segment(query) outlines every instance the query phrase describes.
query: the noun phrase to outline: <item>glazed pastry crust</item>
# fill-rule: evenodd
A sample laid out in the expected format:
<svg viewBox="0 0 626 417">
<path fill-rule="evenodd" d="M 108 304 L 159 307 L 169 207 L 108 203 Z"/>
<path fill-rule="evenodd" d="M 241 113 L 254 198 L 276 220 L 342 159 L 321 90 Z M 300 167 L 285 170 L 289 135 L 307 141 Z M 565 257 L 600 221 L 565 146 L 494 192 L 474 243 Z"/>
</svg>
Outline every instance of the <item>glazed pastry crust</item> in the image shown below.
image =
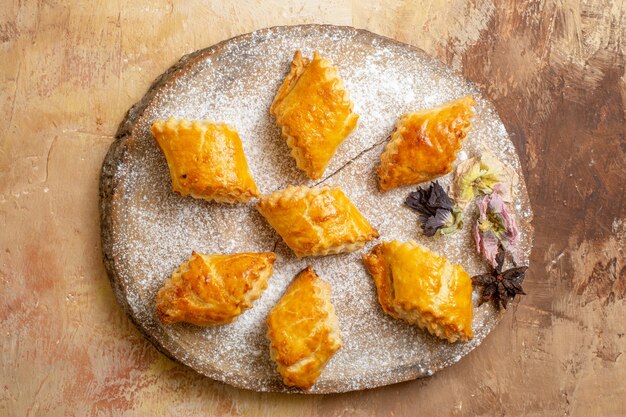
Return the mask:
<svg viewBox="0 0 626 417">
<path fill-rule="evenodd" d="M 201 326 L 214 326 L 232 322 L 242 313 L 251 307 L 253 302 L 258 299 L 266 288 L 268 279 L 272 273 L 276 256 L 273 252 L 202 255 L 193 252 L 192 256 L 178 268 L 159 291 L 156 297 L 156 313 L 162 323 L 167 324 L 185 322 Z"/>
<path fill-rule="evenodd" d="M 472 96 L 466 96 L 434 108 L 413 113 L 407 113 L 401 116 L 381 157 L 381 162 L 377 169 L 379 177 L 379 187 L 383 192 L 403 185 L 416 184 L 434 179 L 451 171 L 458 151 L 471 128 L 471 120 L 474 114 L 473 107 L 476 103 Z"/>
<path fill-rule="evenodd" d="M 363 260 L 374 280 L 377 288 L 379 302 L 384 312 L 395 318 L 406 321 L 428 331 L 432 334 L 451 343 L 458 341 L 467 341 L 473 337 L 472 324 L 472 287 L 471 278 L 461 266 L 452 264 L 445 258 L 414 242 L 403 243 L 396 241 L 380 243 L 372 249 L 369 254 L 363 256 Z"/>
<path fill-rule="evenodd" d="M 290 71 L 280 88 L 270 108 L 270 113 L 276 117 L 276 122 L 281 129 L 298 167 L 311 179 L 320 179 L 328 163 L 338 147 L 356 126 L 359 116 L 352 111 L 353 105 L 338 73 L 329 60 L 323 58 L 315 51 L 312 61 L 302 57 L 301 51 L 296 51 L 292 62 Z"/>
<path fill-rule="evenodd" d="M 324 187 L 314 188 L 289 186 L 285 189 L 261 198 L 257 205 L 259 211 L 279 234 L 298 257 L 311 256 L 318 256 L 353 251 L 359 249 L 368 241 L 378 237 L 378 233 L 345 195 L 339 187 Z"/>
<path fill-rule="evenodd" d="M 342 345 L 341 335 L 337 318 L 330 300 L 331 288 L 329 284 L 318 277 L 313 269 L 309 266 L 294 279 L 281 299 L 270 313 L 266 321 L 268 328 L 267 336 L 270 341 L 270 354 L 277 365 L 277 369 L 286 385 L 307 389 L 311 387 L 320 375 L 327 362 Z"/>
<path fill-rule="evenodd" d="M 240 138 L 236 130 L 227 124 L 202 121 L 176 120 L 171 118 L 167 121 L 156 120 L 151 127 L 151 131 L 158 145 L 165 155 L 169 167 L 173 190 L 183 196 L 189 195 L 195 198 L 228 203 L 244 202 L 254 197 L 258 197 L 259 193 L 250 173 Z"/>
</svg>

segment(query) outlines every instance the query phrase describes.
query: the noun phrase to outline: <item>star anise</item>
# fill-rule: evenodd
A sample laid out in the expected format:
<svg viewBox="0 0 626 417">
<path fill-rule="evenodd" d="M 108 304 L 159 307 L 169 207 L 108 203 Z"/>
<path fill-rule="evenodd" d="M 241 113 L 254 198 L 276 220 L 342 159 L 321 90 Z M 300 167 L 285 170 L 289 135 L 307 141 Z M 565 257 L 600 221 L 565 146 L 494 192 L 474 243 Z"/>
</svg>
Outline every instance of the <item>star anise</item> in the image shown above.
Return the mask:
<svg viewBox="0 0 626 417">
<path fill-rule="evenodd" d="M 483 289 L 479 305 L 492 299 L 498 309 L 505 308 L 506 310 L 509 298 L 513 298 L 518 294 L 526 295 L 521 285 L 525 277 L 528 266 L 515 267 L 502 272 L 506 254 L 502 245 L 499 245 L 498 252 L 496 256 L 496 266 L 491 273 L 479 275 L 472 277 L 472 283 L 483 286 Z"/>
</svg>

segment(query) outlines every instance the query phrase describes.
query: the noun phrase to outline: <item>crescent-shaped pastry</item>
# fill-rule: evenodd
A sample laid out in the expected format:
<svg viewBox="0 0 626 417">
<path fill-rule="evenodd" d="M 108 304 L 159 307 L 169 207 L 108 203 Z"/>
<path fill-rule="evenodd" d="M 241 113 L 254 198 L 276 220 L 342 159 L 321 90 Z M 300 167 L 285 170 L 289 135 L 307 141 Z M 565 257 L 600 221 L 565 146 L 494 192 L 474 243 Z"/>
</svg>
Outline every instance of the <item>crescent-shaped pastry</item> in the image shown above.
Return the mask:
<svg viewBox="0 0 626 417">
<path fill-rule="evenodd" d="M 377 288 L 379 302 L 385 312 L 395 318 L 404 320 L 430 332 L 430 333 L 451 343 L 458 341 L 467 341 L 473 337 L 472 325 L 472 282 L 466 271 L 460 265 L 454 265 L 445 258 L 412 241 L 404 243 L 395 241 L 378 244 L 367 255 L 363 255 L 363 261 L 374 279 Z"/>
<path fill-rule="evenodd" d="M 298 167 L 306 173 L 309 178 L 317 179 L 322 176 L 327 165 L 338 147 L 356 126 L 359 116 L 352 111 L 353 105 L 338 73 L 329 60 L 323 58 L 315 51 L 312 61 L 302 57 L 301 51 L 296 51 L 292 62 L 290 71 L 280 88 L 270 108 L 270 113 L 276 117 L 276 122 L 281 129 Z"/>
<path fill-rule="evenodd" d="M 381 162 L 377 169 L 379 177 L 379 186 L 382 192 L 403 185 L 416 184 L 434 179 L 451 171 L 458 152 L 461 148 L 463 140 L 471 129 L 471 123 L 475 102 L 473 96 L 466 96 L 434 108 L 413 113 L 407 113 L 401 116 L 381 157 Z"/>
<path fill-rule="evenodd" d="M 201 326 L 212 326 L 230 323 L 251 306 L 267 287 L 267 282 L 273 271 L 273 267 L 276 257 L 273 252 L 259 253 L 245 253 L 204 255 L 193 252 L 191 257 L 179 267 L 165 283 L 156 295 L 156 313 L 162 323 L 167 324 L 186 322 Z"/>
<path fill-rule="evenodd" d="M 177 120 L 171 118 L 166 121 L 156 120 L 151 127 L 151 131 L 167 160 L 171 177 L 173 190 L 184 196 L 190 195 L 195 198 L 228 203 L 244 202 L 260 194 L 251 176 L 238 133 L 233 127 L 223 123 L 212 123 L 208 121 L 199 121 Z"/>
<path fill-rule="evenodd" d="M 271 356 L 277 365 L 277 369 L 286 385 L 307 389 L 314 384 L 328 361 L 342 345 L 341 335 L 337 318 L 330 300 L 331 288 L 329 284 L 318 277 L 312 268 L 309 266 L 294 279 L 281 299 L 271 312 L 266 320 Z"/>
<path fill-rule="evenodd" d="M 268 196 L 262 196 L 257 205 L 259 211 L 279 234 L 298 257 L 311 256 L 318 256 L 353 251 L 360 248 L 368 241 L 378 237 L 378 233 L 345 195 L 339 187 L 325 187 L 314 188 L 289 186 Z"/>
</svg>

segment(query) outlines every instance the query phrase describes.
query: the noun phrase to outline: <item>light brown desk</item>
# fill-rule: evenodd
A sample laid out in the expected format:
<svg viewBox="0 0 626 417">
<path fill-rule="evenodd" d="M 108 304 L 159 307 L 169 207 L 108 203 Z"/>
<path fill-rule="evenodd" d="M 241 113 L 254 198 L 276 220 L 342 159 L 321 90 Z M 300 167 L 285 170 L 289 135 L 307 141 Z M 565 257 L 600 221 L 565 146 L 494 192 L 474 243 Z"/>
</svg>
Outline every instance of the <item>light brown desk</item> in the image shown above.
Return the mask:
<svg viewBox="0 0 626 417">
<path fill-rule="evenodd" d="M 190 416 L 451 416 L 617 416 L 626 414 L 626 285 L 624 248 L 626 241 L 625 171 L 626 35 L 626 5 L 621 1 L 551 2 L 433 0 L 429 1 L 180 1 L 124 2 L 1 0 L 0 9 L 0 336 L 0 416 L 112 415 L 117 416 L 183 415 Z M 529 294 L 473 354 L 431 378 L 364 392 L 330 396 L 289 396 L 242 391 L 208 380 L 160 355 L 134 328 L 115 301 L 101 261 L 98 212 L 98 181 L 101 163 L 126 110 L 144 94 L 152 80 L 187 53 L 241 33 L 268 26 L 313 22 L 357 26 L 419 46 L 479 84 L 497 107 L 518 148 L 535 214 L 536 239 L 531 271 L 524 286 Z"/>
</svg>

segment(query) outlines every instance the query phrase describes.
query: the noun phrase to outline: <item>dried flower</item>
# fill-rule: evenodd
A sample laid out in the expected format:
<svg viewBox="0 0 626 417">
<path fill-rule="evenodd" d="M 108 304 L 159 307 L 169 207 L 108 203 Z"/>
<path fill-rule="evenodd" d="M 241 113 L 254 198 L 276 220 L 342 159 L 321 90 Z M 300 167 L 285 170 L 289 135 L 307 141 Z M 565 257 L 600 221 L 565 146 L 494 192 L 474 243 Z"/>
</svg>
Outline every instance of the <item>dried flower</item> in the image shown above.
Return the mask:
<svg viewBox="0 0 626 417">
<path fill-rule="evenodd" d="M 512 202 L 512 188 L 518 180 L 517 175 L 513 169 L 503 164 L 492 154 L 488 152 L 485 152 L 478 157 L 472 158 L 459 164 L 455 172 L 455 177 L 451 187 L 451 192 L 458 204 L 463 206 L 472 201 L 476 196 L 485 195 L 489 195 L 496 191 L 501 193 L 504 201 L 508 202 Z"/>
<path fill-rule="evenodd" d="M 420 213 L 420 219 L 424 233 L 429 237 L 437 234 L 441 235 L 452 234 L 461 228 L 463 224 L 463 213 L 453 205 L 452 201 L 443 188 L 435 180 L 427 189 L 419 188 L 414 192 L 410 193 L 406 200 L 406 204 Z"/>
<path fill-rule="evenodd" d="M 495 193 L 485 196 L 479 203 L 479 217 L 474 228 L 474 235 L 477 249 L 491 264 L 495 268 L 497 265 L 496 255 L 500 244 L 510 253 L 515 264 L 517 261 L 517 247 L 518 229 L 514 218 L 511 214 L 499 193 Z"/>
<path fill-rule="evenodd" d="M 505 250 L 500 244 L 496 256 L 496 265 L 491 273 L 479 275 L 472 277 L 472 283 L 483 286 L 480 302 L 481 304 L 492 299 L 498 309 L 504 308 L 506 309 L 509 298 L 513 298 L 518 294 L 526 295 L 521 285 L 524 279 L 528 267 L 526 266 L 512 268 L 503 272 L 502 269 L 505 258 Z"/>
</svg>

